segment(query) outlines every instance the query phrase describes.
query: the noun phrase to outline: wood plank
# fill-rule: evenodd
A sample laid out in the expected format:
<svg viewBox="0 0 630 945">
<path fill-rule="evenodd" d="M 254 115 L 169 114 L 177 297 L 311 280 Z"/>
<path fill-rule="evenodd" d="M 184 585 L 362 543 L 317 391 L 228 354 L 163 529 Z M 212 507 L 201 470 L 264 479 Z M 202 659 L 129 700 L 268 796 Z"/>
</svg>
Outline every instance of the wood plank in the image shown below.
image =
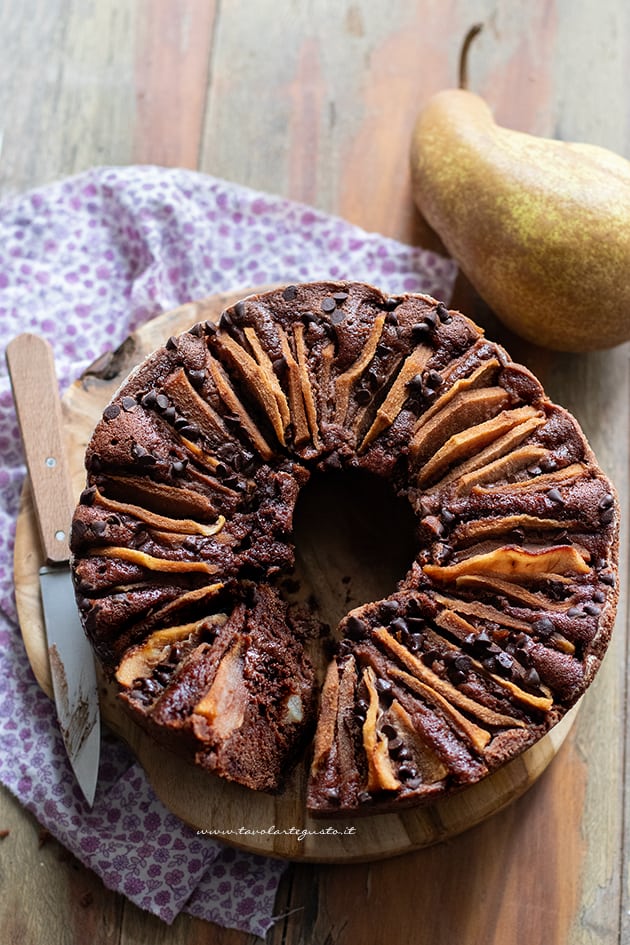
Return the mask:
<svg viewBox="0 0 630 945">
<path fill-rule="evenodd" d="M 102 3 L 85 3 L 80 0 L 1 0 L 0 21 L 2 25 L 2 54 L 0 58 L 0 128 L 2 135 L 0 170 L 0 195 L 18 192 L 98 164 L 126 164 L 132 159 L 132 133 L 134 118 L 133 73 L 133 5 L 123 0 L 108 0 Z"/>
<path fill-rule="evenodd" d="M 190 168 L 197 168 L 205 111 L 205 98 L 212 58 L 213 31 L 217 4 L 215 0 L 137 0 L 135 32 L 136 38 L 134 89 L 136 110 L 133 132 L 132 161 L 141 164 L 147 163 Z"/>
<path fill-rule="evenodd" d="M 51 837 L 5 788 L 0 787 L 0 829 L 9 829 L 9 833 L 0 843 L 1 870 L 0 875 L 0 940 L 7 945 L 39 945 L 43 942 L 53 942 L 57 945 L 75 945 L 80 942 L 89 942 L 101 945 L 119 945 L 118 930 L 127 901 L 124 897 L 112 894 L 91 870 L 85 869 L 67 850 Z"/>
</svg>

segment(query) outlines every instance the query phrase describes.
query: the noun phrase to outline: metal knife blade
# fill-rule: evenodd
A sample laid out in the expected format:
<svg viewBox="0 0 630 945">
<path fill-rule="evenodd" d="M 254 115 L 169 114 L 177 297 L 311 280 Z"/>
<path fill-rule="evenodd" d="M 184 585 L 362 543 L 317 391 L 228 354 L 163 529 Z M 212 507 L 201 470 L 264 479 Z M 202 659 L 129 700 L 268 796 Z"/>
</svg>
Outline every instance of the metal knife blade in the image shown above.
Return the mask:
<svg viewBox="0 0 630 945">
<path fill-rule="evenodd" d="M 33 334 L 22 334 L 7 345 L 6 356 L 25 453 L 42 546 L 46 563 L 40 570 L 40 582 L 52 681 L 61 734 L 78 783 L 89 805 L 93 804 L 97 781 L 100 752 L 100 715 L 94 658 L 80 621 L 69 568 L 69 530 L 75 505 L 63 440 L 61 410 L 52 349 L 46 340 Z"/>
</svg>

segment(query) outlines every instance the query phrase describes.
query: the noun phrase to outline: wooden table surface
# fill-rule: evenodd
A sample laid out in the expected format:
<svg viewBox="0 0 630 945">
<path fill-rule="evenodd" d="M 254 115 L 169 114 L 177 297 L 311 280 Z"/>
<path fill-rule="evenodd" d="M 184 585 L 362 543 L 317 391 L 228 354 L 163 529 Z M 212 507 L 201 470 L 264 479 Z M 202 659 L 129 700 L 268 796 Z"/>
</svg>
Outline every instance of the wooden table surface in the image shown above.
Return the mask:
<svg viewBox="0 0 630 945">
<path fill-rule="evenodd" d="M 355 0 L 0 0 L 0 197 L 100 164 L 151 163 L 186 166 L 300 200 L 402 241 L 436 245 L 411 204 L 407 165 L 410 131 L 418 110 L 433 92 L 455 83 L 461 40 L 473 22 L 485 24 L 470 53 L 470 86 L 486 97 L 501 124 L 537 134 L 597 143 L 630 157 L 630 125 L 627 94 L 630 59 L 630 5 L 617 0 L 582 3 L 571 0 Z M 270 945 L 382 943 L 577 945 L 630 942 L 627 821 L 624 815 L 625 796 L 627 593 L 624 586 L 615 635 L 603 667 L 586 698 L 573 732 L 546 773 L 526 796 L 484 824 L 441 846 L 374 865 L 291 867 L 281 885 L 276 910 L 285 915 L 268 935 Z M 52 839 L 42 844 L 38 824 L 4 791 L 0 796 L 0 828 L 11 832 L 0 844 L 0 942 L 27 945 L 149 943 L 244 945 L 260 940 L 181 915 L 170 928 L 108 891 Z M 456 301 L 541 377 L 551 396 L 575 413 L 628 510 L 629 346 L 585 356 L 551 354 L 509 338 L 461 279 Z M 627 518 L 622 538 L 622 574 L 627 584 Z"/>
</svg>

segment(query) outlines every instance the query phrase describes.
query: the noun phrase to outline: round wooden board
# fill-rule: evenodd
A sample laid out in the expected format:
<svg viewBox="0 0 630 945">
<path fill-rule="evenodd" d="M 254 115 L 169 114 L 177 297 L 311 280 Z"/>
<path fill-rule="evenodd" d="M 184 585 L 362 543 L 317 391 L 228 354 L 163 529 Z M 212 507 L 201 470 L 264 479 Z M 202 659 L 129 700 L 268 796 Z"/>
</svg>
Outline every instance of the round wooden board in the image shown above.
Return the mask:
<svg viewBox="0 0 630 945">
<path fill-rule="evenodd" d="M 157 795 L 173 813 L 194 828 L 252 852 L 306 861 L 341 862 L 373 860 L 401 854 L 453 837 L 487 818 L 524 793 L 539 777 L 560 748 L 574 721 L 577 706 L 542 740 L 487 779 L 442 801 L 392 814 L 371 815 L 344 820 L 313 819 L 307 816 L 304 802 L 306 770 L 299 765 L 282 795 L 272 796 L 254 792 L 206 774 L 157 745 L 132 722 L 117 704 L 115 688 L 100 676 L 102 718 L 108 726 L 128 743 L 147 773 Z M 150 321 L 128 338 L 116 352 L 103 355 L 66 393 L 62 402 L 68 456 L 76 497 L 85 485 L 84 453 L 100 414 L 128 373 L 173 334 L 184 331 L 198 321 L 217 318 L 223 309 L 249 293 L 243 289 L 179 307 Z M 386 568 L 378 535 L 365 534 L 352 548 L 326 545 L 326 531 L 317 534 L 319 516 L 315 512 L 307 523 L 309 535 L 298 569 L 304 598 L 315 589 L 323 618 L 331 621 L 360 602 L 383 595 L 378 567 Z M 43 562 L 28 481 L 23 490 L 17 524 L 14 563 L 17 608 L 26 651 L 38 683 L 50 697 L 52 690 L 37 572 Z M 354 521 L 346 531 L 367 528 L 365 521 Z M 365 561 L 356 560 L 357 551 L 367 548 Z M 395 586 L 395 566 L 385 582 Z M 378 551 L 370 555 L 370 543 Z"/>
</svg>

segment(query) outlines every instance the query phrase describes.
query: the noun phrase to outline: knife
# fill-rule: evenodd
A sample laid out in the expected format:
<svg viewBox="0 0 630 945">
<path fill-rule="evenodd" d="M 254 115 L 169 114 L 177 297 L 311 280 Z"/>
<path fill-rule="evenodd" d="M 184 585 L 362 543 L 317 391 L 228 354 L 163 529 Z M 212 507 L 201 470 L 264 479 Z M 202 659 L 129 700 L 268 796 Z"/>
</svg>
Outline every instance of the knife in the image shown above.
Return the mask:
<svg viewBox="0 0 630 945">
<path fill-rule="evenodd" d="M 66 750 L 78 783 L 88 803 L 92 807 L 96 788 L 100 751 L 100 715 L 94 657 L 80 621 L 69 566 L 69 532 L 75 504 L 63 440 L 61 408 L 52 348 L 44 338 L 28 333 L 14 338 L 7 347 L 6 356 L 25 453 L 45 563 L 39 572 L 41 593 L 51 674 L 59 724 Z"/>
</svg>

